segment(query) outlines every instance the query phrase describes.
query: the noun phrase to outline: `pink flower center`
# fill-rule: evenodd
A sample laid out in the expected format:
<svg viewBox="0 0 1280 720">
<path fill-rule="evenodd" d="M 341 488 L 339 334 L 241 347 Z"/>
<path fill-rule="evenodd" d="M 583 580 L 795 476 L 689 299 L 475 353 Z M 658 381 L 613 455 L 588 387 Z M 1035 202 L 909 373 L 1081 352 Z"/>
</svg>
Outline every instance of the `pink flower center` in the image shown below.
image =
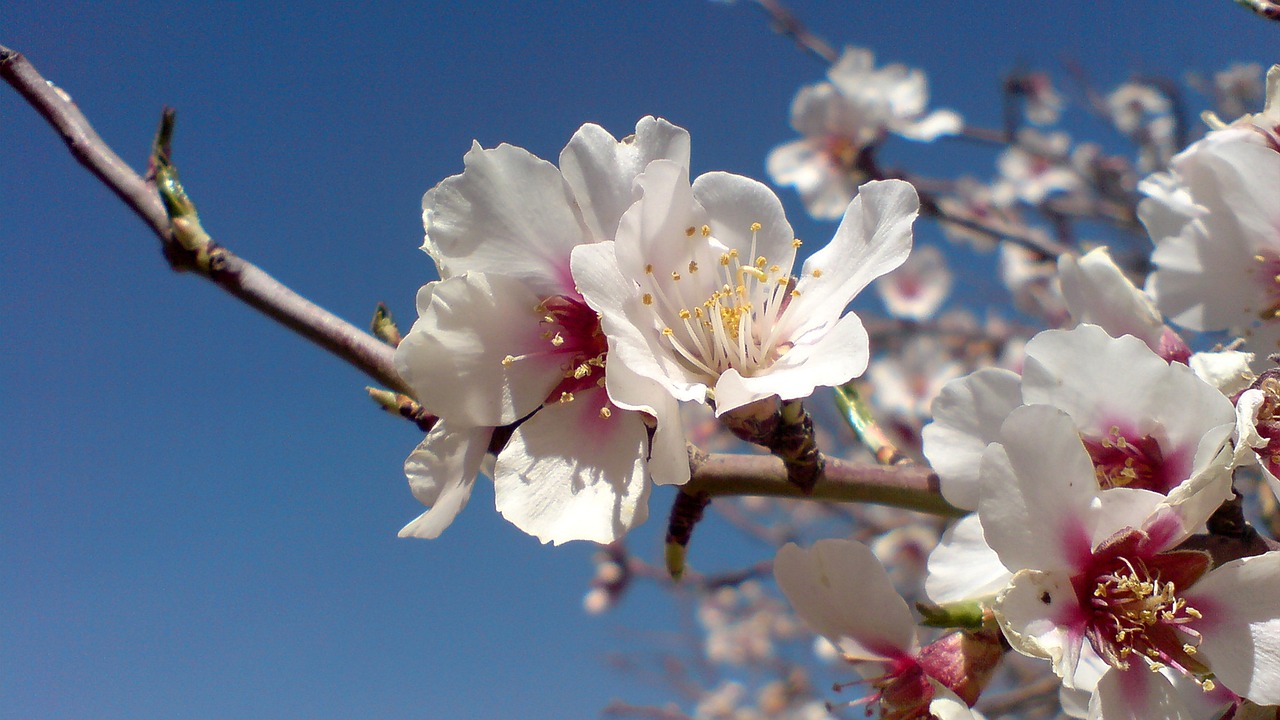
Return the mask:
<svg viewBox="0 0 1280 720">
<path fill-rule="evenodd" d="M 1256 430 L 1261 437 L 1267 440 L 1267 444 L 1255 450 L 1273 476 L 1280 474 L 1280 378 L 1267 377 L 1257 386 L 1264 394 L 1264 400 L 1257 413 Z"/>
<path fill-rule="evenodd" d="M 857 169 L 859 155 L 861 148 L 848 138 L 833 135 L 826 138 L 824 151 L 830 162 L 838 167 L 851 171 Z"/>
<path fill-rule="evenodd" d="M 1106 436 L 1098 437 L 1081 436 L 1095 467 L 1095 473 L 1100 486 L 1104 489 L 1127 487 L 1148 490 L 1166 494 L 1182 480 L 1188 470 L 1182 453 L 1175 452 L 1166 457 L 1158 441 L 1151 436 L 1122 431 L 1119 426 L 1113 425 Z"/>
<path fill-rule="evenodd" d="M 1155 553 L 1146 547 L 1151 539 L 1144 533 L 1131 528 L 1119 532 L 1097 547 L 1083 572 L 1071 579 L 1080 605 L 1085 614 L 1085 634 L 1100 657 L 1117 669 L 1128 669 L 1132 660 L 1141 659 L 1154 670 L 1169 666 L 1186 673 L 1208 690 L 1214 688 L 1205 665 L 1194 658 L 1200 636 L 1192 625 L 1203 616 L 1179 594 L 1194 583 L 1210 568 L 1211 560 L 1206 553 L 1190 550 Z"/>
<path fill-rule="evenodd" d="M 544 314 L 541 323 L 543 330 L 542 337 L 550 343 L 552 353 L 563 356 L 562 368 L 565 377 L 548 396 L 548 402 L 566 402 L 572 400 L 574 393 L 603 386 L 607 351 L 607 340 L 601 329 L 598 314 L 578 298 L 560 295 L 544 299 L 537 308 Z"/>
</svg>

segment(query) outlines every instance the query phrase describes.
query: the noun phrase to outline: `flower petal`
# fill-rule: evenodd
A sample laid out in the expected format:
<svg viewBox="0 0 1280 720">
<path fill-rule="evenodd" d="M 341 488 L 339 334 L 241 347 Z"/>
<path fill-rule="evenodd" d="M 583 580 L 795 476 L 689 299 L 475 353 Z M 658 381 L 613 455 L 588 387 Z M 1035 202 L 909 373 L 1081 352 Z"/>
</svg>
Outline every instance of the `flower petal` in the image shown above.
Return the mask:
<svg viewBox="0 0 1280 720">
<path fill-rule="evenodd" d="M 979 517 L 975 514 L 960 519 L 945 531 L 939 543 L 929 555 L 925 583 L 925 593 L 933 603 L 943 604 L 977 600 L 994 596 L 1007 586 L 1012 575 L 985 541 Z"/>
<path fill-rule="evenodd" d="M 730 250 L 739 250 L 744 265 L 760 257 L 766 257 L 769 264 L 776 264 L 784 268 L 791 267 L 795 258 L 794 234 L 778 197 L 769 187 L 751 178 L 724 172 L 713 172 L 701 175 L 692 183 L 692 194 L 697 203 L 705 209 L 712 236 Z M 751 230 L 758 222 L 759 230 Z M 678 240 L 685 239 L 682 232 Z"/>
<path fill-rule="evenodd" d="M 1280 705 L 1280 552 L 1274 551 L 1226 563 L 1210 572 L 1183 594 L 1189 606 L 1201 611 L 1203 619 L 1192 626 L 1203 635 L 1197 655 L 1204 658 L 1218 680 L 1230 690 L 1259 704 Z"/>
<path fill-rule="evenodd" d="M 1188 710 L 1167 678 L 1159 673 L 1153 673 L 1135 662 L 1129 670 L 1111 669 L 1102 676 L 1090 702 L 1089 713 L 1090 720 L 1192 720 L 1196 717 Z"/>
<path fill-rule="evenodd" d="M 981 486 L 978 509 L 987 542 L 1010 570 L 1029 568 L 1052 570 L 1073 568 L 1090 554 L 1091 506 L 1099 491 L 1092 462 L 1069 416 L 1056 408 L 1031 404 L 1014 409 L 1003 424 L 1000 444 L 991 444 L 984 453 L 980 479 Z"/>
<path fill-rule="evenodd" d="M 578 202 L 587 226 L 597 240 L 613 240 L 622 214 L 635 201 L 634 180 L 652 160 L 666 159 L 687 167 L 689 163 L 690 139 L 687 131 L 664 120 L 649 116 L 637 122 L 635 134 L 619 141 L 599 125 L 585 124 L 576 132 L 560 155 L 560 169 Z"/>
<path fill-rule="evenodd" d="M 419 401 L 428 411 L 466 426 L 498 426 L 511 423 L 537 408 L 563 377 L 560 356 L 550 352 L 554 347 L 542 337 L 541 314 L 536 308 L 540 300 L 522 281 L 503 275 L 469 273 L 430 285 L 419 294 L 419 318 L 395 351 L 396 370 L 416 390 Z M 509 356 L 521 358 L 509 363 L 503 360 Z"/>
<path fill-rule="evenodd" d="M 442 279 L 468 271 L 497 272 L 524 280 L 532 290 L 544 296 L 573 292 L 569 274 L 569 256 L 573 247 L 590 239 L 571 192 L 557 168 L 522 149 L 504 144 L 486 151 L 476 142 L 464 158 L 465 172 L 446 179 L 423 196 L 423 216 L 426 233 L 424 248 L 436 262 Z"/>
<path fill-rule="evenodd" d="M 850 660 L 880 660 L 901 658 L 915 651 L 915 626 L 910 609 L 894 588 L 885 570 L 868 547 L 858 542 L 840 539 L 824 539 L 805 550 L 791 542 L 779 550 L 774 565 L 774 574 L 779 586 L 797 612 L 815 631 L 831 640 Z"/>
<path fill-rule="evenodd" d="M 1007 639 L 1014 649 L 1027 655 L 1049 659 L 1056 674 L 1068 685 L 1074 682 L 1084 636 L 1084 618 L 1068 575 L 1058 572 L 1043 572 L 1036 570 L 1022 570 L 1014 574 L 1008 587 L 997 597 L 995 612 Z"/>
<path fill-rule="evenodd" d="M 497 510 L 522 531 L 554 544 L 580 539 L 604 544 L 617 540 L 647 517 L 648 486 L 644 462 L 648 448 L 648 433 L 639 413 L 615 412 L 605 419 L 599 411 L 609 402 L 603 389 L 578 393 L 572 402 L 550 404 L 519 426 L 497 460 L 494 479 Z"/>
<path fill-rule="evenodd" d="M 802 328 L 822 326 L 837 318 L 852 299 L 873 280 L 901 265 L 912 248 L 912 225 L 919 210 L 919 199 L 914 187 L 904 181 L 888 180 L 867 183 L 860 188 L 858 196 L 849 204 L 831 242 L 807 260 L 797 284 L 798 297 L 793 299 L 786 316 L 791 325 L 788 335 L 795 337 L 803 334 Z"/>
<path fill-rule="evenodd" d="M 985 368 L 947 383 L 933 403 L 934 421 L 925 427 L 922 433 L 924 454 L 941 479 L 941 488 L 944 498 L 955 507 L 972 511 L 978 506 L 979 476 L 983 451 L 989 443 L 998 440 L 1001 426 L 1012 410 L 1022 404 L 1021 377 L 1014 372 L 997 368 Z"/>
<path fill-rule="evenodd" d="M 445 421 L 439 421 L 404 464 L 412 494 L 429 509 L 399 531 L 399 537 L 434 539 L 443 532 L 467 503 L 494 429 L 486 427 L 454 429 Z"/>
</svg>

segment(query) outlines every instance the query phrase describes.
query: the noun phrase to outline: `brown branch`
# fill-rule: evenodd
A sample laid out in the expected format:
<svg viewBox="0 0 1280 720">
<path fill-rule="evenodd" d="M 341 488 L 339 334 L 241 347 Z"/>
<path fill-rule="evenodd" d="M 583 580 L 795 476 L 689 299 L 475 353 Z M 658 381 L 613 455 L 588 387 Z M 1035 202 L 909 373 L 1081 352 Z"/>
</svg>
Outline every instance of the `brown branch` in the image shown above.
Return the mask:
<svg viewBox="0 0 1280 720">
<path fill-rule="evenodd" d="M 776 0 L 756 0 L 757 4 L 771 17 L 773 27 L 777 32 L 794 40 L 798 46 L 810 52 L 827 63 L 834 63 L 838 58 L 838 54 L 828 42 L 813 33 L 787 8 L 780 2 Z"/>
<path fill-rule="evenodd" d="M 703 494 L 708 496 L 747 495 L 806 499 L 839 502 L 862 502 L 884 505 L 944 516 L 959 516 L 965 513 L 948 504 L 941 496 L 938 477 L 928 467 L 914 466 L 886 467 L 851 463 L 829 457 L 821 475 L 809 493 L 788 481 L 785 467 L 781 460 L 772 456 L 692 453 L 691 458 L 692 478 L 683 488 L 683 492 Z"/>
<path fill-rule="evenodd" d="M 213 282 L 224 290 L 352 365 L 384 386 L 408 395 L 413 391 L 399 376 L 392 361 L 393 350 L 381 341 L 299 295 L 253 264 L 229 252 L 214 271 L 200 271 L 183 261 L 185 251 L 174 241 L 169 218 L 156 189 L 126 164 L 102 139 L 67 94 L 45 80 L 22 54 L 0 45 L 0 76 L 21 95 L 59 134 L 74 157 L 128 206 L 160 240 L 166 257 L 175 270 L 192 270 Z"/>
</svg>

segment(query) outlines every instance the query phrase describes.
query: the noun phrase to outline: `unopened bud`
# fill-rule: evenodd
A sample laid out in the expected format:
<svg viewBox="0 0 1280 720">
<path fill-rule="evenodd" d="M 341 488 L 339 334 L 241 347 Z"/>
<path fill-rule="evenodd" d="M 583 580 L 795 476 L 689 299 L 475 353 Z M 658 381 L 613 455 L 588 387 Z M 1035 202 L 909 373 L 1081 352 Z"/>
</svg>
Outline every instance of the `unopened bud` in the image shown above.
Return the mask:
<svg viewBox="0 0 1280 720">
<path fill-rule="evenodd" d="M 384 342 L 392 347 L 397 347 L 403 338 L 387 306 L 383 302 L 378 302 L 371 324 L 371 332 Z"/>
<path fill-rule="evenodd" d="M 959 631 L 946 635 L 920 650 L 917 657 L 921 667 L 927 675 L 951 690 L 971 707 L 975 704 L 980 695 L 992 678 L 1004 654 L 1000 631 L 992 626 L 979 631 Z"/>
</svg>

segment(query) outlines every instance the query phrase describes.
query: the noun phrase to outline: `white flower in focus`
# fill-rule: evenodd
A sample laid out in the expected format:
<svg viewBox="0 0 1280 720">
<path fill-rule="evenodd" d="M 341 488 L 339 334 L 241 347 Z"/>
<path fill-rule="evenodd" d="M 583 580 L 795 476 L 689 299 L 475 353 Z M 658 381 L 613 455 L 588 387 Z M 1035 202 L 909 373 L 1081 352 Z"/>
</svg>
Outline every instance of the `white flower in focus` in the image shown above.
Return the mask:
<svg viewBox="0 0 1280 720">
<path fill-rule="evenodd" d="M 1153 670 L 1172 668 L 1212 690 L 1217 681 L 1239 695 L 1267 704 L 1280 702 L 1280 552 L 1232 561 L 1210 571 L 1210 556 L 1195 550 L 1175 550 L 1231 493 L 1228 473 L 1207 473 L 1166 496 L 1132 488 L 1103 489 L 1096 481 L 1094 464 L 1071 418 L 1048 406 L 1026 406 L 1013 411 L 1002 428 L 1001 441 L 984 452 L 979 517 L 987 542 L 1012 575 L 1011 585 L 997 596 L 995 612 L 1011 645 L 1021 653 L 1049 659 L 1063 683 L 1074 687 L 1084 642 L 1110 667 L 1096 683 L 1089 717 L 1178 718 L 1189 717 L 1168 680 Z"/>
<path fill-rule="evenodd" d="M 869 182 L 850 205 L 831 243 L 807 260 L 798 276 L 792 274 L 798 244 L 777 198 L 765 185 L 737 175 L 709 173 L 690 185 L 686 168 L 668 161 L 654 161 L 636 182 L 642 197 L 623 215 L 616 242 L 580 246 L 573 252 L 573 276 L 588 303 L 600 313 L 612 363 L 625 365 L 631 377 L 607 375 L 610 396 L 623 407 L 634 383 L 656 382 L 678 401 L 714 402 L 717 416 L 765 398 L 797 399 L 809 396 L 816 387 L 841 385 L 865 370 L 869 355 L 867 334 L 856 314 L 841 314 L 856 294 L 875 278 L 901 264 L 911 248 L 911 226 L 919 206 L 914 188 L 902 181 Z"/>
<path fill-rule="evenodd" d="M 940 250 L 933 246 L 918 246 L 900 267 L 877 280 L 874 287 L 892 316 L 916 320 L 923 320 L 933 316 L 945 301 L 951 289 L 953 277 Z"/>
<path fill-rule="evenodd" d="M 1246 348 L 1262 359 L 1280 346 L 1280 233 L 1280 203 L 1276 203 L 1273 190 L 1280 185 L 1280 138 L 1249 124 L 1210 133 L 1174 158 L 1170 174 L 1152 176 L 1139 186 L 1148 197 L 1139 205 L 1139 215 L 1156 245 L 1152 260 L 1156 267 L 1147 284 L 1162 312 L 1178 325 L 1200 331 L 1224 330 L 1246 337 Z"/>
<path fill-rule="evenodd" d="M 852 540 L 825 539 L 804 550 L 791 542 L 779 550 L 774 565 L 775 580 L 798 614 L 816 632 L 829 640 L 847 662 L 880 666 L 866 673 L 876 692 L 860 702 L 878 702 L 885 717 L 921 720 L 934 716 L 946 719 L 974 718 L 968 706 L 975 702 L 1002 653 L 996 644 L 993 658 L 988 654 L 967 655 L 956 652 L 956 647 L 940 641 L 933 646 L 937 652 L 922 651 L 917 642 L 915 624 L 909 607 L 894 588 L 883 567 L 868 547 Z M 968 672 L 956 672 L 958 664 Z"/>
<path fill-rule="evenodd" d="M 922 71 L 895 64 L 876 70 L 871 51 L 848 46 L 839 60 L 828 70 L 828 80 L 801 89 L 791 107 L 791 126 L 804 137 L 773 149 L 768 158 L 767 171 L 775 184 L 795 186 L 812 216 L 821 219 L 838 219 L 864 179 L 856 164 L 863 148 L 881 141 L 889 132 L 918 141 L 932 141 L 938 137 L 959 132 L 963 124 L 957 113 L 943 109 L 924 115 L 928 100 L 927 82 Z"/>
<path fill-rule="evenodd" d="M 498 511 L 524 531 L 554 543 L 577 539 L 612 542 L 646 517 L 649 476 L 661 483 L 683 483 L 689 476 L 683 438 L 660 420 L 675 413 L 675 403 L 653 391 L 654 404 L 621 408 L 609 402 L 604 386 L 607 345 L 596 316 L 574 288 L 569 266 L 573 247 L 611 239 L 632 196 L 632 181 L 652 159 L 688 164 L 688 133 L 664 121 L 646 117 L 638 123 L 635 136 L 619 142 L 595 124 L 581 127 L 561 154 L 561 169 L 509 144 L 485 151 L 477 145 L 465 156 L 466 171 L 443 181 L 424 196 L 425 249 L 435 261 L 442 279 L 424 286 L 418 296 L 419 318 L 395 352 L 397 370 L 414 389 L 424 409 L 442 418 L 405 465 L 414 495 L 432 508 L 401 531 L 401 536 L 436 537 L 465 504 L 496 427 L 515 425 L 492 467 Z"/>
<path fill-rule="evenodd" d="M 1187 362 L 1191 354 L 1185 342 L 1166 326 L 1151 297 L 1134 285 L 1114 262 L 1105 247 L 1099 247 L 1079 258 L 1066 253 L 1058 258 L 1058 268 L 1061 290 L 1072 318 L 1075 322 L 1098 325 L 1111 336 L 1134 335 L 1167 361 Z"/>
<path fill-rule="evenodd" d="M 1187 365 L 1167 363 L 1132 335 L 1113 339 L 1095 325 L 1082 325 L 1070 331 L 1052 330 L 1039 333 L 1028 343 L 1022 376 L 1002 369 L 983 369 L 947 384 L 933 406 L 934 421 L 923 430 L 923 452 L 939 475 L 943 495 L 952 505 L 969 510 L 978 506 L 981 455 L 989 443 L 998 442 L 1000 429 L 1016 406 L 1036 404 L 1051 405 L 1068 413 L 1094 462 L 1098 480 L 1105 487 L 1131 487 L 1164 494 L 1226 460 L 1218 456 L 1233 427 L 1235 415 L 1229 400 L 1213 387 L 1201 381 Z"/>
</svg>

